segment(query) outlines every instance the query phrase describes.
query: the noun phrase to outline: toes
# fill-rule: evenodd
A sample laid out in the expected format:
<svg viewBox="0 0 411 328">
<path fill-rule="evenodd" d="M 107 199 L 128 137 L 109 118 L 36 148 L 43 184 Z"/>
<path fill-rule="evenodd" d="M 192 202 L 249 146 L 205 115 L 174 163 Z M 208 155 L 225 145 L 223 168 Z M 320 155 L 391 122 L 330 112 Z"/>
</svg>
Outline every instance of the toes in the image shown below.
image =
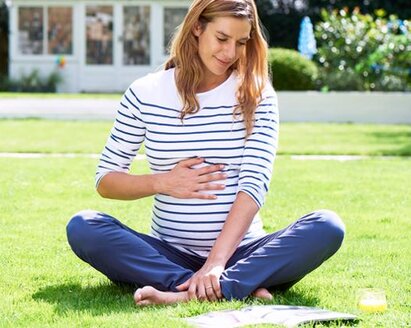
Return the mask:
<svg viewBox="0 0 411 328">
<path fill-rule="evenodd" d="M 146 306 L 151 305 L 151 302 L 147 300 L 143 300 L 135 303 L 137 304 L 135 305 L 142 306 Z"/>
<path fill-rule="evenodd" d="M 142 299 L 142 297 L 141 288 L 140 288 L 136 290 L 133 297 L 134 297 L 135 304 L 136 303 L 137 303 L 141 301 Z"/>
<path fill-rule="evenodd" d="M 155 297 L 155 293 L 156 291 L 153 287 L 149 286 L 145 286 L 145 287 L 137 289 L 134 294 L 134 300 L 137 306 L 143 306 L 150 305 L 156 303 Z"/>
<path fill-rule="evenodd" d="M 151 302 L 145 297 L 144 296 L 144 288 L 138 288 L 134 294 L 134 300 L 136 305 L 139 306 L 146 306 L 151 304 Z"/>
<path fill-rule="evenodd" d="M 272 300 L 273 298 L 273 297 L 269 292 L 265 298 L 268 300 Z"/>
<path fill-rule="evenodd" d="M 260 298 L 268 300 L 272 300 L 273 298 L 272 294 L 266 289 L 264 288 L 260 288 L 256 290 L 252 295 L 258 298 Z"/>
</svg>

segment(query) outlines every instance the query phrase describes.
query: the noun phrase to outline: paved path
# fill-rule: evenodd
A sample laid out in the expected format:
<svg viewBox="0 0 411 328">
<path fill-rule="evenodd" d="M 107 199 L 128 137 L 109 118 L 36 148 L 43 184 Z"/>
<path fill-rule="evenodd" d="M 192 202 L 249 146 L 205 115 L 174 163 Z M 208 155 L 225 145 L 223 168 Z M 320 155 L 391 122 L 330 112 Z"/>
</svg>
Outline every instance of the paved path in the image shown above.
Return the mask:
<svg viewBox="0 0 411 328">
<path fill-rule="evenodd" d="M 364 108 L 358 109 L 359 105 L 351 102 L 350 106 L 346 106 L 347 102 L 343 100 L 335 100 L 329 105 L 314 100 L 322 97 L 317 93 L 302 93 L 297 95 L 302 99 L 296 102 L 291 101 L 297 96 L 289 92 L 279 92 L 280 107 L 288 109 L 282 112 L 281 117 L 283 122 L 349 122 L 364 123 L 411 124 L 411 108 L 407 101 L 409 96 L 404 93 L 388 93 L 383 97 L 399 97 L 404 105 L 399 106 L 387 105 L 375 106 L 361 100 Z M 6 98 L 0 98 L 0 118 L 38 118 L 64 120 L 106 120 L 113 121 L 122 95 L 117 98 L 70 98 Z M 356 93 L 356 101 L 368 97 L 368 93 Z M 343 93 L 338 97 L 345 97 Z"/>
<path fill-rule="evenodd" d="M 114 119 L 119 101 L 114 99 L 70 99 L 42 98 L 0 99 L 0 118 L 39 118 L 63 120 L 112 120 Z"/>
</svg>

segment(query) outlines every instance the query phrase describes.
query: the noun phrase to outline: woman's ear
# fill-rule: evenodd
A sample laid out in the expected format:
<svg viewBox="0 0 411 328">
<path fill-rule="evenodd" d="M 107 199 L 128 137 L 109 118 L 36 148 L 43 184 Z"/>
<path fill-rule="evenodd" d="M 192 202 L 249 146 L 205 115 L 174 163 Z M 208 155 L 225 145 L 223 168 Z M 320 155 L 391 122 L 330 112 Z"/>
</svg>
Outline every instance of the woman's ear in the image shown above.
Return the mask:
<svg viewBox="0 0 411 328">
<path fill-rule="evenodd" d="M 202 24 L 198 21 L 194 24 L 192 31 L 195 36 L 198 37 L 200 36 L 203 30 Z"/>
</svg>

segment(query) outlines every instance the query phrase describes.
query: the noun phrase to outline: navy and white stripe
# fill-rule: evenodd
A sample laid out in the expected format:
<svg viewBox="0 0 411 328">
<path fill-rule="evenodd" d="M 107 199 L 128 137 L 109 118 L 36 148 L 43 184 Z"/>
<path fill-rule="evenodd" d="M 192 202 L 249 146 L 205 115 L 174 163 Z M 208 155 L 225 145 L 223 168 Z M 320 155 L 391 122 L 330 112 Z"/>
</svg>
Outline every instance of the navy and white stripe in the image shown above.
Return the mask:
<svg viewBox="0 0 411 328">
<path fill-rule="evenodd" d="M 270 182 L 277 145 L 278 133 L 278 116 L 277 99 L 274 91 L 269 84 L 264 92 L 263 98 L 256 110 L 253 132 L 246 141 L 244 122 L 241 117 L 233 117 L 233 110 L 236 104 L 235 96 L 238 80 L 235 72 L 219 86 L 207 92 L 198 94 L 200 109 L 198 113 L 186 116 L 183 122 L 179 119 L 181 104 L 174 81 L 174 69 L 151 74 L 135 81 L 125 93 L 119 106 L 115 122 L 101 156 L 96 175 L 96 186 L 105 174 L 112 171 L 128 172 L 133 159 L 143 142 L 151 171 L 157 173 L 170 171 L 181 160 L 199 156 L 205 159 L 204 165 L 220 163 L 225 164 L 224 170 L 229 176 L 224 182 L 227 188 L 218 192 L 210 191 L 218 196 L 217 200 L 179 199 L 159 193 L 154 198 L 151 233 L 184 251 L 203 256 L 207 256 L 221 230 L 238 192 L 242 191 L 246 193 L 261 207 Z M 242 242 L 244 244 L 264 234 L 260 218 L 256 216 Z"/>
</svg>

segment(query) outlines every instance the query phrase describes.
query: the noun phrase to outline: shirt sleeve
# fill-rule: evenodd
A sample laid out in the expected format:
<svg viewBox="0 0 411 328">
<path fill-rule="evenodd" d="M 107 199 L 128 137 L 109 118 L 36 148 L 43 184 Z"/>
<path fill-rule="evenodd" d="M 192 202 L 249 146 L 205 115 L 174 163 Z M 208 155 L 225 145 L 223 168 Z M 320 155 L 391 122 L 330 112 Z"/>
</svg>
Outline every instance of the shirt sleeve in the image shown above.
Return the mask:
<svg viewBox="0 0 411 328">
<path fill-rule="evenodd" d="M 131 164 L 142 144 L 145 138 L 146 127 L 139 107 L 139 103 L 134 92 L 130 87 L 124 94 L 119 104 L 115 120 L 112 128 L 101 155 L 97 168 L 95 179 L 95 186 L 97 188 L 101 180 L 107 173 L 115 171 L 118 172 L 129 172 Z"/>
<path fill-rule="evenodd" d="M 265 93 L 256 110 L 254 126 L 251 134 L 246 141 L 243 155 L 243 159 L 240 171 L 238 192 L 242 191 L 246 193 L 255 201 L 259 208 L 263 206 L 266 194 L 268 190 L 271 178 L 278 142 L 279 120 L 278 106 L 277 97 L 270 84 L 269 91 Z"/>
</svg>

